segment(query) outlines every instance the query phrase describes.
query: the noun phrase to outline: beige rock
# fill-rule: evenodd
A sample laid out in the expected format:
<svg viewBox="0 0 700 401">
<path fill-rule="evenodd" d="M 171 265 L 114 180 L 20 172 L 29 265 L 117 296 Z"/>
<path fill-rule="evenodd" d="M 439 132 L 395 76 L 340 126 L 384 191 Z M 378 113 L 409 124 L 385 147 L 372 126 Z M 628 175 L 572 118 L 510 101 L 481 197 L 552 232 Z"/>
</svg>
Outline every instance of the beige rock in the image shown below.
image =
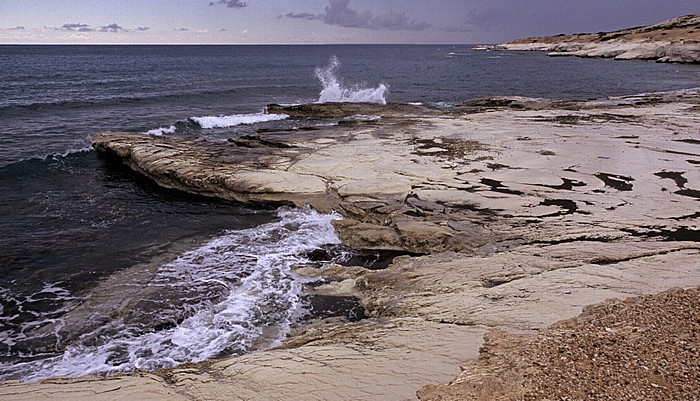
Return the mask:
<svg viewBox="0 0 700 401">
<path fill-rule="evenodd" d="M 117 375 L 106 378 L 94 377 L 85 377 L 76 379 L 60 378 L 49 379 L 35 384 L 28 385 L 15 382 L 0 382 L 0 399 L 22 401 L 71 401 L 85 399 L 100 401 L 128 401 L 140 399 L 159 401 L 177 401 L 190 399 L 178 393 L 161 378 L 155 374 L 133 373 L 128 375 Z"/>
<path fill-rule="evenodd" d="M 700 16 L 691 16 L 676 18 L 646 27 L 635 28 L 606 33 L 592 34 L 561 35 L 548 37 L 521 39 L 512 42 L 497 46 L 497 49 L 521 51 L 545 51 L 551 56 L 568 56 L 614 58 L 619 60 L 640 59 L 656 60 L 660 62 L 693 63 L 700 63 Z"/>
<path fill-rule="evenodd" d="M 329 112 L 385 116 L 372 124 L 349 124 L 311 132 L 266 133 L 263 139 L 295 146 L 247 148 L 175 137 L 154 138 L 132 134 L 96 135 L 95 148 L 115 155 L 136 170 L 169 187 L 226 199 L 284 201 L 337 211 L 346 217 L 334 223 L 343 243 L 361 248 L 405 250 L 426 254 L 420 257 L 400 257 L 386 270 L 372 271 L 331 266 L 315 270 L 337 281 L 318 289 L 324 294 L 357 294 L 371 318 L 353 324 L 331 319 L 299 329 L 280 348 L 148 374 L 0 385 L 0 399 L 28 399 L 49 395 L 84 398 L 103 393 L 117 399 L 140 393 L 166 398 L 209 399 L 414 399 L 416 390 L 427 384 L 448 382 L 458 374 L 458 365 L 476 358 L 484 333 L 494 328 L 513 331 L 541 329 L 557 321 L 577 315 L 587 305 L 607 299 L 654 293 L 673 287 L 700 287 L 698 192 L 700 188 L 700 151 L 698 144 L 700 95 L 692 93 L 662 94 L 586 102 L 563 102 L 500 98 L 467 102 L 451 111 L 396 115 L 375 106 L 332 106 Z M 307 276 L 317 273 L 306 267 L 297 273 Z M 313 113 L 322 113 L 324 108 L 315 104 Z"/>
</svg>

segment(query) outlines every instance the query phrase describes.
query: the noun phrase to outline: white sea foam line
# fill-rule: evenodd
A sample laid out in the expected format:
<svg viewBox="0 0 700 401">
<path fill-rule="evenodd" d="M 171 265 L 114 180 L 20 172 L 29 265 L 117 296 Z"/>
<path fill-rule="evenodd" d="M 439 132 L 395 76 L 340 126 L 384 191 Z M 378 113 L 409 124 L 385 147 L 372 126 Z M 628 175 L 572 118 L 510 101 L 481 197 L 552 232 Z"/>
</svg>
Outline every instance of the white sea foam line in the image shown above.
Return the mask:
<svg viewBox="0 0 700 401">
<path fill-rule="evenodd" d="M 191 119 L 201 126 L 203 129 L 220 128 L 226 128 L 246 124 L 253 124 L 263 122 L 283 120 L 289 118 L 289 116 L 285 114 L 276 114 L 255 113 L 251 114 L 241 114 L 226 116 L 212 116 L 192 117 Z"/>
<path fill-rule="evenodd" d="M 349 121 L 366 121 L 368 122 L 377 121 L 381 120 L 381 116 L 369 115 L 352 115 L 354 116 L 349 116 L 344 118 L 344 120 Z"/>
<path fill-rule="evenodd" d="M 162 127 L 155 129 L 150 130 L 146 132 L 144 134 L 156 136 L 161 136 L 165 134 L 171 134 L 175 132 L 176 128 L 175 126 L 171 126 L 169 127 Z"/>
<path fill-rule="evenodd" d="M 0 365 L 1 378 L 19 378 L 30 381 L 57 375 L 66 376 L 80 376 L 90 374 L 102 374 L 137 369 L 153 369 L 172 366 L 189 361 L 195 362 L 213 357 L 232 347 L 244 352 L 250 350 L 254 343 L 262 334 L 265 326 L 277 327 L 277 336 L 273 339 L 273 344 L 286 336 L 292 323 L 304 313 L 301 303 L 302 281 L 291 272 L 292 266 L 308 262 L 303 255 L 321 245 L 339 243 L 331 223 L 340 217 L 335 214 L 325 215 L 304 207 L 304 209 L 282 209 L 278 214 L 280 221 L 245 230 L 229 232 L 163 266 L 151 286 L 178 285 L 197 293 L 208 288 L 209 284 L 226 285 L 228 292 L 224 299 L 213 304 L 204 299 L 194 305 L 199 309 L 175 327 L 157 332 L 135 333 L 133 327 L 128 327 L 120 320 L 115 320 L 100 331 L 83 335 L 83 339 L 88 341 L 108 332 L 115 332 L 120 334 L 97 347 L 79 343 L 69 346 L 61 356 L 10 366 Z M 238 280 L 241 269 L 250 274 Z"/>
<path fill-rule="evenodd" d="M 681 94 L 679 95 L 688 94 L 695 94 L 700 92 L 700 87 L 696 87 L 692 88 L 687 88 L 675 90 L 644 93 L 628 96 L 622 96 L 625 97 L 643 96 L 662 95 L 668 95 Z"/>
</svg>

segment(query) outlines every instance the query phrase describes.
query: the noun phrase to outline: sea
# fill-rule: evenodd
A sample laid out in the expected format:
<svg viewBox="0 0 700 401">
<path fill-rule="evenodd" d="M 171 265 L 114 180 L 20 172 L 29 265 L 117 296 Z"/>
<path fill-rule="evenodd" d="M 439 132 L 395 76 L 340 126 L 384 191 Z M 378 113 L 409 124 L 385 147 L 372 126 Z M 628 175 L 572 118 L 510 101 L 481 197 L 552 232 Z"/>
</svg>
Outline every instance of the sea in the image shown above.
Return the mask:
<svg viewBox="0 0 700 401">
<path fill-rule="evenodd" d="M 417 103 L 442 109 L 469 99 L 501 95 L 565 99 L 590 99 L 697 88 L 700 81 L 700 66 L 581 58 L 550 58 L 538 52 L 477 51 L 466 45 L 177 46 L 4 46 L 0 47 L 0 380 L 34 381 L 53 376 L 76 376 L 173 367 L 183 363 L 253 352 L 278 345 L 293 328 L 323 314 L 306 289 L 315 280 L 295 275 L 294 267 L 324 263 L 309 255 L 340 243 L 331 223 L 342 216 L 271 204 L 244 204 L 195 196 L 163 188 L 92 150 L 90 137 L 96 133 L 131 132 L 147 135 L 197 136 L 214 141 L 255 133 L 258 129 L 307 124 L 282 115 L 265 113 L 265 105 L 340 101 Z M 343 251 L 334 258 L 348 258 Z"/>
</svg>

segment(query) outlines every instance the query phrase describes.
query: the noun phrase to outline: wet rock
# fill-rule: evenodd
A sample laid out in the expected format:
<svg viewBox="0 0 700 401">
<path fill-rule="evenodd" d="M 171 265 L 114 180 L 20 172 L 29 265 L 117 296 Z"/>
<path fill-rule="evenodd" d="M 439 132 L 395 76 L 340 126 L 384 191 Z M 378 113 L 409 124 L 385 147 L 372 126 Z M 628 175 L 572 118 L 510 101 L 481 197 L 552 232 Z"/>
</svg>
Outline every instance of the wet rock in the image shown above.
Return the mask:
<svg viewBox="0 0 700 401">
<path fill-rule="evenodd" d="M 352 323 L 336 316 L 298 329 L 280 348 L 237 357 L 192 364 L 159 373 L 163 379 L 139 373 L 102 379 L 57 380 L 25 385 L 10 383 L 0 386 L 1 399 L 52 398 L 69 393 L 71 397 L 112 398 L 138 390 L 160 398 L 219 399 L 310 399 L 410 399 L 421 386 L 452 381 L 465 365 L 465 375 L 476 374 L 468 362 L 476 358 L 485 333 L 493 329 L 542 330 L 557 321 L 577 316 L 587 306 L 607 299 L 657 293 L 673 287 L 700 287 L 697 200 L 690 191 L 700 188 L 700 177 L 690 162 L 700 158 L 696 143 L 676 140 L 694 137 L 700 132 L 700 120 L 692 109 L 700 104 L 698 93 L 630 97 L 554 105 L 533 109 L 484 105 L 465 110 L 429 111 L 391 106 L 333 104 L 296 109 L 297 118 L 383 114 L 375 123 L 265 134 L 261 138 L 294 146 L 242 147 L 175 136 L 155 138 L 134 134 L 107 134 L 94 137 L 94 147 L 103 154 L 111 154 L 138 172 L 169 188 L 228 199 L 290 202 L 344 215 L 335 225 L 343 244 L 360 249 L 419 253 L 423 256 L 398 256 L 383 270 L 335 265 L 300 269 L 297 275 L 325 277 L 317 296 L 357 297 L 368 318 Z M 626 118 L 593 118 L 574 124 L 556 123 L 573 115 L 601 116 L 606 113 Z M 555 375 L 577 371 L 537 359 Z M 623 325 L 634 326 L 634 314 L 623 314 Z M 671 320 L 663 324 L 676 331 L 683 320 Z M 587 380 L 580 385 L 587 390 L 599 390 Z M 450 145 L 480 144 L 453 148 L 455 157 L 449 156 Z M 684 171 L 682 176 L 656 173 Z M 619 138 L 635 136 L 634 144 Z M 493 389 L 505 383 L 491 380 Z M 544 148 L 556 156 L 541 155 Z M 511 166 L 492 170 L 489 165 Z M 567 342 L 556 343 L 566 351 Z"/>
</svg>

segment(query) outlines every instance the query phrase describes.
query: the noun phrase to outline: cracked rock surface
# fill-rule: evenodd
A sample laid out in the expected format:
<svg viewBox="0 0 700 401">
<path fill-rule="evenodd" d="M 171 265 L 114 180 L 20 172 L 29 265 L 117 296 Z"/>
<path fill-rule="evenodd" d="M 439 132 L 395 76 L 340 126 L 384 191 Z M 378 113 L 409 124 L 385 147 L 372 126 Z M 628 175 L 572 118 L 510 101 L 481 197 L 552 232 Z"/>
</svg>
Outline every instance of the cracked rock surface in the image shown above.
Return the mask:
<svg viewBox="0 0 700 401">
<path fill-rule="evenodd" d="M 577 316 L 587 306 L 609 299 L 654 294 L 676 287 L 700 287 L 700 112 L 699 93 L 637 96 L 585 102 L 567 102 L 517 98 L 481 99 L 444 111 L 397 105 L 314 105 L 287 110 L 275 105 L 274 112 L 287 112 L 299 122 L 300 129 L 264 132 L 243 141 L 213 142 L 177 136 L 151 137 L 135 134 L 105 134 L 94 137 L 94 147 L 169 188 L 240 201 L 277 201 L 310 206 L 322 211 L 336 210 L 345 217 L 335 225 L 344 244 L 359 249 L 395 250 L 423 256 L 400 256 L 383 271 L 333 265 L 298 270 L 299 275 L 325 276 L 328 282 L 318 293 L 358 297 L 369 318 L 353 323 L 334 318 L 302 326 L 279 348 L 238 357 L 193 364 L 151 374 L 136 373 L 100 378 L 59 379 L 27 384 L 7 383 L 0 385 L 0 399 L 74 399 L 81 396 L 96 399 L 127 399 L 141 392 L 154 399 L 290 399 L 415 400 L 417 390 L 427 385 L 452 381 L 459 373 L 459 364 L 471 369 L 487 332 L 536 333 L 561 320 Z M 321 119 L 339 122 L 358 113 L 382 118 L 304 130 L 304 121 Z M 668 324 L 685 325 L 686 314 Z M 487 335 L 487 347 L 501 334 Z"/>
</svg>

